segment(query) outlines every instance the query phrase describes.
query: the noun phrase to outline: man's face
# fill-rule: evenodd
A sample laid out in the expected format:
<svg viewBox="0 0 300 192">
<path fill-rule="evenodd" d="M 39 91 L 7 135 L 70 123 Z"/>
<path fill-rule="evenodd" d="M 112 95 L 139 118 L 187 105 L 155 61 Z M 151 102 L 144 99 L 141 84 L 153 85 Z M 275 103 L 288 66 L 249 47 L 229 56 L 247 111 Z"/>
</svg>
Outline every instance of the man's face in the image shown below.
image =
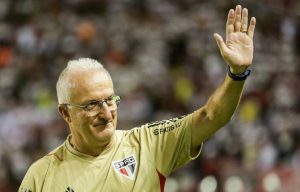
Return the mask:
<svg viewBox="0 0 300 192">
<path fill-rule="evenodd" d="M 69 125 L 71 130 L 72 136 L 76 141 L 76 143 L 80 143 L 82 145 L 90 146 L 94 146 L 94 144 L 105 143 L 109 142 L 114 133 L 116 128 L 117 118 L 117 112 L 109 110 L 106 104 L 104 104 L 99 111 L 99 113 L 91 115 L 89 112 L 83 109 L 74 107 L 70 107 L 69 110 L 70 120 Z M 90 102 L 96 100 L 102 100 L 106 99 L 114 94 L 113 84 L 111 79 L 109 75 L 105 72 L 99 69 L 93 70 L 82 71 L 72 74 L 72 77 L 76 86 L 73 87 L 70 91 L 70 103 L 77 105 L 85 105 Z"/>
</svg>

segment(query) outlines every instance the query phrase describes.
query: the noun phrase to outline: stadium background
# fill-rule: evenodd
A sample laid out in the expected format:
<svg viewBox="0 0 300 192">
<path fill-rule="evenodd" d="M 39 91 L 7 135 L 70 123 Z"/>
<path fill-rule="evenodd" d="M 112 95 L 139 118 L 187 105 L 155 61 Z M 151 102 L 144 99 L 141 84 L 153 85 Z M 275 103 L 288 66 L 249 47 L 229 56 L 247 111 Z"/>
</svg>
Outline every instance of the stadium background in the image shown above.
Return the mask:
<svg viewBox="0 0 300 192">
<path fill-rule="evenodd" d="M 186 192 L 191 191 L 256 191 L 274 191 L 295 192 L 300 190 L 300 74 L 300 0 L 254 0 L 250 1 L 184 0 L 121 0 L 117 1 L 101 0 L 0 0 L 0 170 L 0 190 L 5 192 L 16 191 L 29 165 L 63 142 L 68 132 L 67 126 L 58 115 L 56 105 L 55 85 L 58 74 L 69 59 L 80 57 L 92 57 L 102 62 L 112 75 L 117 93 L 123 98 L 119 111 L 118 129 L 128 129 L 147 122 L 179 116 L 191 112 L 204 103 L 212 92 L 225 76 L 225 65 L 221 58 L 212 34 L 217 31 L 224 36 L 227 11 L 238 4 L 248 7 L 251 16 L 255 16 L 258 20 L 255 36 L 255 54 L 252 74 L 247 81 L 242 101 L 231 122 L 211 139 L 206 141 L 201 156 L 184 168 L 177 171 L 168 179 L 166 191 Z"/>
</svg>

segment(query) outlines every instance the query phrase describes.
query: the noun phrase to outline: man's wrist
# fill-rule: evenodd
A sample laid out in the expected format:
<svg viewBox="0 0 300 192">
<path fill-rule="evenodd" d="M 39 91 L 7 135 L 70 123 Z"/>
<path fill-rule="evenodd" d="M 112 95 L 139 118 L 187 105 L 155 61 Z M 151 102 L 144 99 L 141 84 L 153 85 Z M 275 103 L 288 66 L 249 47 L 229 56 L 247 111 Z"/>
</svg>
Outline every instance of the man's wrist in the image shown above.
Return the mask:
<svg viewBox="0 0 300 192">
<path fill-rule="evenodd" d="M 244 71 L 238 71 L 236 70 L 232 71 L 229 65 L 228 68 L 228 74 L 231 79 L 235 81 L 243 81 L 250 75 L 251 71 L 251 70 L 246 68 Z"/>
<path fill-rule="evenodd" d="M 247 69 L 249 67 L 245 67 L 233 68 L 228 65 L 228 67 L 231 73 L 235 75 L 238 75 L 244 73 Z"/>
</svg>

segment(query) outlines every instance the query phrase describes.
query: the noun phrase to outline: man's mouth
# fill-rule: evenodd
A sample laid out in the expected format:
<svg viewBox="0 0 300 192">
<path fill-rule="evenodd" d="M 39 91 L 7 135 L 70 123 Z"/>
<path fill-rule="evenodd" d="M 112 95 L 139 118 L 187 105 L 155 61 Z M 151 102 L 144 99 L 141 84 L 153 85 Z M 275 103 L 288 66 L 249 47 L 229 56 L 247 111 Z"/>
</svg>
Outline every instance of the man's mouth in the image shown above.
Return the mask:
<svg viewBox="0 0 300 192">
<path fill-rule="evenodd" d="M 112 122 L 112 120 L 102 120 L 94 124 L 94 127 L 103 126 L 105 126 Z"/>
</svg>

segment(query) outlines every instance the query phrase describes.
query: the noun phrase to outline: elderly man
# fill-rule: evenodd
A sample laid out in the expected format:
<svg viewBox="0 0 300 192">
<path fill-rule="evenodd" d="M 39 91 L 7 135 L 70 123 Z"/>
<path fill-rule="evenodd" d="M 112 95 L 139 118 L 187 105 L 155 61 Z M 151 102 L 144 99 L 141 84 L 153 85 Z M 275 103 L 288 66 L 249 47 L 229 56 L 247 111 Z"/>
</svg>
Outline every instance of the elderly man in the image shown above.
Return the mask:
<svg viewBox="0 0 300 192">
<path fill-rule="evenodd" d="M 115 94 L 111 77 L 101 64 L 94 60 L 86 58 L 70 61 L 67 66 L 60 75 L 57 85 L 58 106 L 59 112 L 69 126 L 71 133 L 63 144 L 33 164 L 28 171 L 20 187 L 19 192 L 40 191 L 92 192 L 99 191 L 107 192 L 116 191 L 164 191 L 164 184 L 166 177 L 176 169 L 196 158 L 200 152 L 202 143 L 230 120 L 240 100 L 245 80 L 250 73 L 248 69 L 252 62 L 253 56 L 253 37 L 256 20 L 252 17 L 248 28 L 248 10 L 239 6 L 229 11 L 226 27 L 226 43 L 219 34 L 214 34 L 221 53 L 228 66 L 228 72 L 223 83 L 212 95 L 206 104 L 191 114 L 178 118 L 151 123 L 127 131 L 117 130 L 117 108 L 121 98 Z"/>
</svg>

